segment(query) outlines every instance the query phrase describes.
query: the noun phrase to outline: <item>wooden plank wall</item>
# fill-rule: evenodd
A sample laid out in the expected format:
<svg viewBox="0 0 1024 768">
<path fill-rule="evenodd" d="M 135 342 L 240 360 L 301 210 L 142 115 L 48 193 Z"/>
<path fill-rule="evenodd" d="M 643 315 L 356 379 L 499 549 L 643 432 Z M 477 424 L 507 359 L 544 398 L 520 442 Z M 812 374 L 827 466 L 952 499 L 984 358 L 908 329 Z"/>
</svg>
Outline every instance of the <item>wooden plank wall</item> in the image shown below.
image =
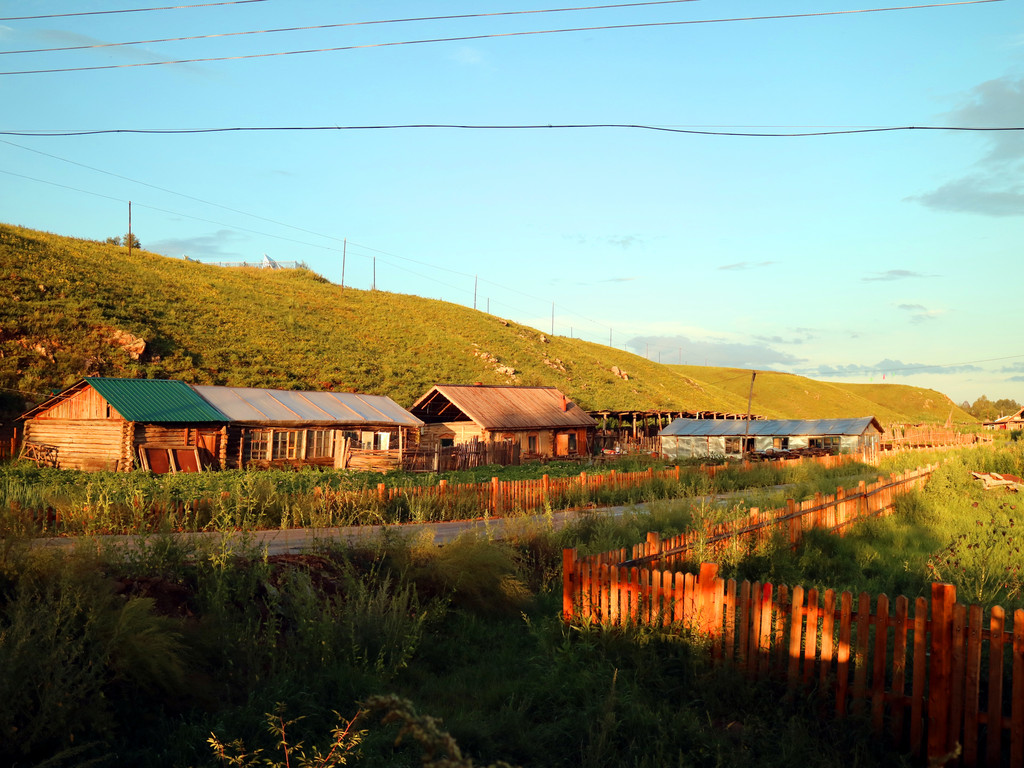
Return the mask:
<svg viewBox="0 0 1024 768">
<path fill-rule="evenodd" d="M 113 407 L 109 406 L 106 400 L 94 389 L 90 385 L 37 415 L 33 419 L 86 420 L 123 420 Z"/>
</svg>

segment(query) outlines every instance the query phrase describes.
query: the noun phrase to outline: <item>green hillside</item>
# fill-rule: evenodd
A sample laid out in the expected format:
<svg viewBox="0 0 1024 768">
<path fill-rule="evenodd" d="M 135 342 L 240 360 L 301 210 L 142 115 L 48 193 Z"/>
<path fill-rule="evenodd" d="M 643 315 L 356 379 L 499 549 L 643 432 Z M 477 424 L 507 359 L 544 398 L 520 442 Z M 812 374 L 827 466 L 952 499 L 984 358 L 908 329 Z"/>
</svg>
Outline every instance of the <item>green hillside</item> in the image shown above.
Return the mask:
<svg viewBox="0 0 1024 768">
<path fill-rule="evenodd" d="M 935 390 L 904 385 L 864 383 L 866 384 L 839 384 L 835 385 L 856 395 L 898 411 L 908 417 L 911 421 L 944 423 L 949 418 L 953 424 L 977 424 L 978 420 L 958 406 L 947 396 Z"/>
<path fill-rule="evenodd" d="M 891 423 L 945 422 L 951 411 L 954 423 L 977 423 L 976 419 L 955 405 L 950 398 L 934 390 L 895 384 L 843 384 L 817 381 L 792 374 L 758 370 L 754 382 L 751 410 L 755 413 L 790 418 L 834 418 L 875 415 L 884 426 Z M 743 369 L 672 365 L 683 376 L 713 383 L 737 396 L 745 398 L 750 394 L 751 371 Z"/>
<path fill-rule="evenodd" d="M 406 295 L 341 288 L 310 271 L 227 268 L 187 261 L 87 240 L 74 239 L 0 224 L 0 382 L 7 412 L 16 412 L 87 375 L 176 378 L 195 383 L 354 391 L 388 395 L 406 407 L 437 382 L 558 386 L 586 409 L 668 409 L 746 412 L 749 371 L 661 365 L 624 351 L 576 339 L 554 336 L 464 306 Z M 918 400 L 903 410 L 897 386 L 886 387 L 884 403 L 852 390 L 799 377 L 765 373 L 758 376 L 753 411 L 762 415 L 787 417 L 878 415 L 884 421 L 920 420 Z M 932 393 L 943 404 L 931 419 L 945 421 L 948 398 Z"/>
</svg>

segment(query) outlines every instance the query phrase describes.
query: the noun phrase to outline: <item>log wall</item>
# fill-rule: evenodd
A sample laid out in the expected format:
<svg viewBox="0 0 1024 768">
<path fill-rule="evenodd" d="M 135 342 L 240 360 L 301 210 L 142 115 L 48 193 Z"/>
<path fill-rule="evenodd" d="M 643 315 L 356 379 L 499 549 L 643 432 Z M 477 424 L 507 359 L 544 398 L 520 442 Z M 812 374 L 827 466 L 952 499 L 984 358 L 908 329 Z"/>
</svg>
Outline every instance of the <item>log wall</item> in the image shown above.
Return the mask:
<svg viewBox="0 0 1024 768">
<path fill-rule="evenodd" d="M 75 469 L 92 471 L 105 470 L 116 471 L 131 466 L 131 445 L 130 426 L 127 422 L 74 419 L 37 418 L 26 421 L 24 429 L 24 441 L 57 447 L 58 466 L 63 469 Z"/>
</svg>

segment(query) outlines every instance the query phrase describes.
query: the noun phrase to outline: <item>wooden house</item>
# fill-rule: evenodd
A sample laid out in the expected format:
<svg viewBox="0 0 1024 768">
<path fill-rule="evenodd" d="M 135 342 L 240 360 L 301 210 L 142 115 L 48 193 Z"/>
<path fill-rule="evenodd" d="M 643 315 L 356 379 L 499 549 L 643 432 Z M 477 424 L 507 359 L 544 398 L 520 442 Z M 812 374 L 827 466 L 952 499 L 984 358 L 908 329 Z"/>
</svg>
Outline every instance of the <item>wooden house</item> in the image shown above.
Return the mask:
<svg viewBox="0 0 1024 768">
<path fill-rule="evenodd" d="M 752 454 L 774 454 L 792 451 L 812 451 L 826 453 L 874 452 L 884 431 L 875 417 L 857 418 L 805 420 L 739 420 L 677 419 L 659 433 L 662 454 L 672 459 L 712 456 L 737 457 Z"/>
<path fill-rule="evenodd" d="M 597 424 L 595 420 L 557 389 L 552 387 L 449 385 L 435 385 L 410 408 L 411 413 L 425 423 L 421 433 L 421 448 L 427 451 L 468 444 L 493 446 L 504 443 L 517 449 L 521 459 L 566 458 L 586 455 L 591 451 Z"/>
<path fill-rule="evenodd" d="M 85 379 L 21 416 L 23 422 L 22 454 L 43 463 L 65 469 L 127 471 L 145 459 L 154 471 L 194 471 L 224 461 L 222 450 L 227 432 L 227 418 L 184 382 L 171 380 L 96 378 Z"/>
<path fill-rule="evenodd" d="M 1024 429 L 1024 408 L 1023 408 L 1012 414 L 998 418 L 990 422 L 984 422 L 983 426 L 988 429 L 999 430 L 1019 430 Z"/>
<path fill-rule="evenodd" d="M 268 467 L 280 465 L 311 465 L 350 469 L 384 471 L 401 468 L 404 450 L 417 446 L 422 422 L 386 396 L 339 392 L 309 392 L 252 388 L 194 385 L 192 389 L 227 417 L 229 425 L 225 450 L 227 467 Z"/>
<path fill-rule="evenodd" d="M 23 415 L 23 454 L 39 462 L 70 469 L 126 471 L 138 467 L 156 472 L 198 471 L 202 469 L 314 465 L 319 466 L 385 470 L 401 466 L 403 448 L 411 440 L 415 445 L 421 422 L 387 397 L 351 393 L 305 392 L 236 387 L 192 386 L 180 381 L 89 377 Z"/>
</svg>

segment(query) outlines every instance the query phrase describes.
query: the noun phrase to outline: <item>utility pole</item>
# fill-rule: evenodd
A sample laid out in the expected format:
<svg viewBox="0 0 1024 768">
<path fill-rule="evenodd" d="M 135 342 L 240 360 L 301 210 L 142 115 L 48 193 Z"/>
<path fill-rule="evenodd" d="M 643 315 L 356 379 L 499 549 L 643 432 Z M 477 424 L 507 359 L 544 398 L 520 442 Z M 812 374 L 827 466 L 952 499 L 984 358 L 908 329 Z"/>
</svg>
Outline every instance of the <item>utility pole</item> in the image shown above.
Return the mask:
<svg viewBox="0 0 1024 768">
<path fill-rule="evenodd" d="M 376 290 L 375 282 L 376 270 L 376 258 L 374 255 L 373 260 L 373 268 L 371 288 L 372 292 Z"/>
<path fill-rule="evenodd" d="M 750 425 L 751 413 L 752 397 L 754 385 L 754 381 L 756 376 L 756 371 L 752 371 L 750 387 L 748 398 L 748 406 L 745 430 L 744 440 L 742 452 L 744 458 L 748 456 L 747 445 Z"/>
<path fill-rule="evenodd" d="M 130 258 L 132 254 L 132 217 L 131 208 L 132 204 L 130 200 L 128 202 L 128 236 L 127 238 L 128 254 Z"/>
<path fill-rule="evenodd" d="M 477 295 L 478 279 L 478 275 L 474 275 L 474 294 L 473 307 L 475 311 L 477 308 Z"/>
<path fill-rule="evenodd" d="M 342 290 L 344 289 L 345 279 L 345 272 L 347 252 L 347 237 L 343 241 L 343 259 L 341 275 L 341 286 Z"/>
<path fill-rule="evenodd" d="M 556 303 L 552 302 L 551 328 L 551 335 L 554 336 L 554 328 L 555 308 L 555 304 Z"/>
</svg>

